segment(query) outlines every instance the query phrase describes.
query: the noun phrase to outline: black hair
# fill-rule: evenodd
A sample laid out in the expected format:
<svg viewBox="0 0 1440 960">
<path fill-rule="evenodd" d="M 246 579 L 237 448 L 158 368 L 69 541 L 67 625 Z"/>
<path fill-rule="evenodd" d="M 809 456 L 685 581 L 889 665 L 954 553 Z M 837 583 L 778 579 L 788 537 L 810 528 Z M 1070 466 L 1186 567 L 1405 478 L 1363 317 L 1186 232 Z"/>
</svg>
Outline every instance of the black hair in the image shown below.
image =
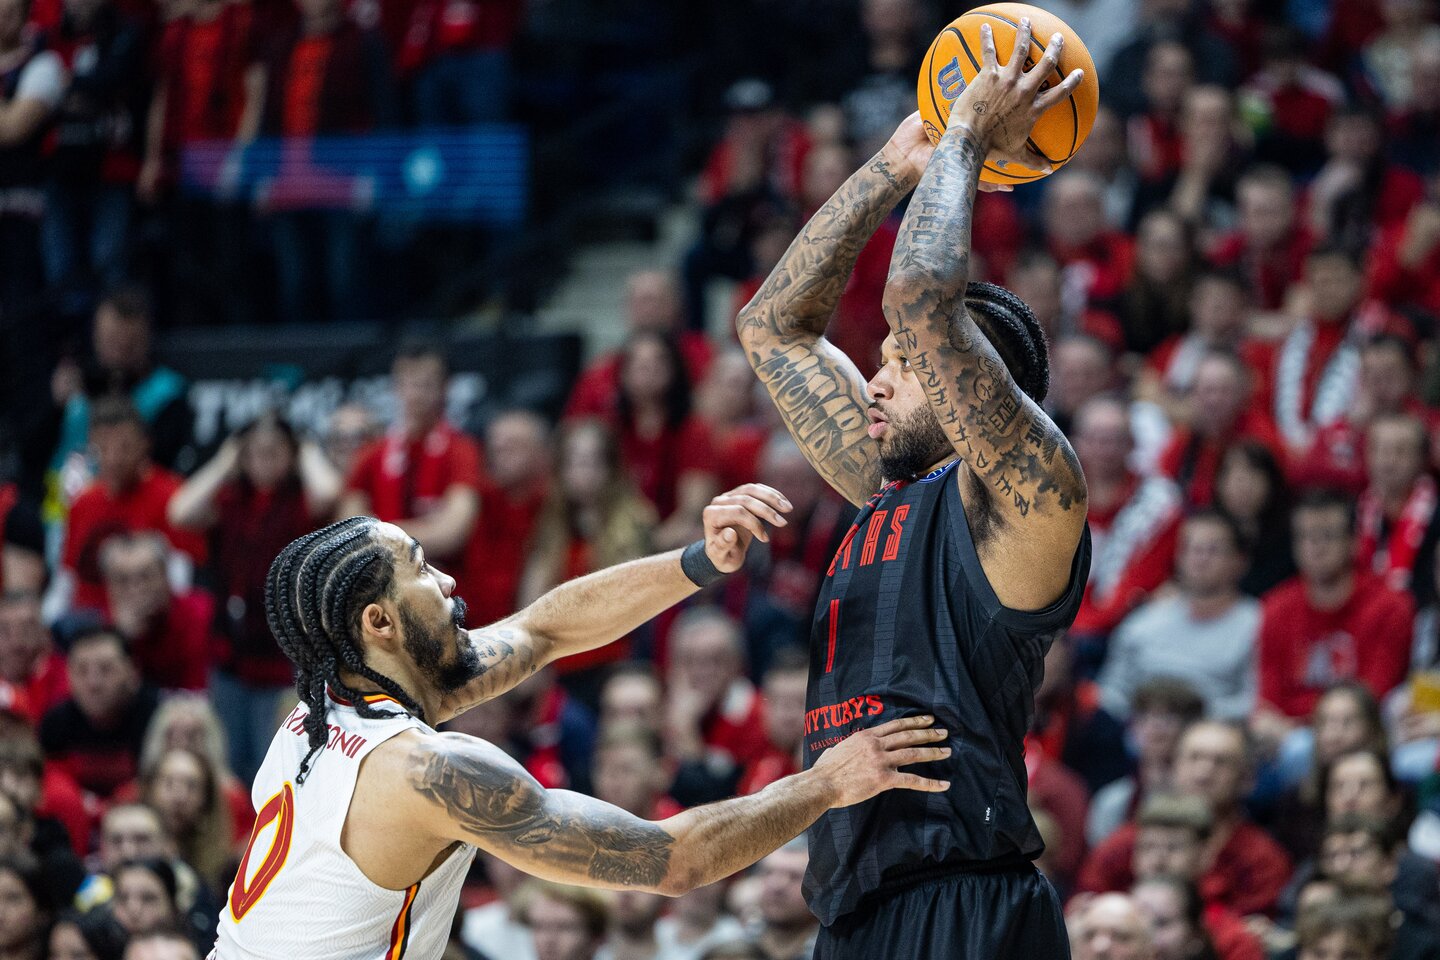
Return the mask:
<svg viewBox="0 0 1440 960">
<path fill-rule="evenodd" d="M 1377 349 L 1392 349 L 1398 351 L 1404 359 L 1408 367 L 1413 371 L 1418 365 L 1414 344 L 1399 334 L 1388 332 L 1381 332 L 1366 339 L 1361 346 L 1361 352 Z"/>
<path fill-rule="evenodd" d="M 123 635 L 114 626 L 104 625 L 96 625 L 84 628 L 76 632 L 70 640 L 66 650 L 67 655 L 72 654 L 82 646 L 103 641 L 107 641 L 113 644 L 126 659 L 131 659 L 132 655 L 129 644 Z"/>
<path fill-rule="evenodd" d="M 115 287 L 107 291 L 100 300 L 100 305 L 109 307 L 125 319 L 142 321 L 148 324 L 153 317 L 153 301 L 147 289 L 142 284 L 126 283 Z"/>
<path fill-rule="evenodd" d="M 684 358 L 675 339 L 653 331 L 642 331 L 634 334 L 627 340 L 621 358 L 621 369 L 622 383 L 616 398 L 618 412 L 622 423 L 631 424 L 635 411 L 623 384 L 624 371 L 631 362 L 631 354 L 636 345 L 647 340 L 660 344 L 671 367 L 672 375 L 664 396 L 664 403 L 667 427 L 676 428 L 690 415 L 692 397 L 692 387 Z"/>
<path fill-rule="evenodd" d="M 1235 519 L 1223 510 L 1215 507 L 1201 507 L 1190 512 L 1185 518 L 1185 522 L 1209 522 L 1220 526 L 1225 530 L 1235 551 L 1248 556 L 1253 546 L 1249 538 Z"/>
<path fill-rule="evenodd" d="M 237 441 L 245 444 L 258 431 L 264 428 L 273 429 L 281 435 L 290 449 L 293 460 L 290 473 L 279 485 L 283 488 L 299 488 L 301 484 L 299 473 L 299 458 L 301 447 L 300 437 L 295 428 L 285 417 L 273 412 L 260 415 L 235 432 L 234 436 Z M 237 484 L 240 489 L 248 493 L 253 493 L 253 486 L 247 474 L 241 469 L 238 476 Z"/>
<path fill-rule="evenodd" d="M 1194 882 L 1181 877 L 1170 875 L 1160 875 L 1138 880 L 1133 887 L 1149 884 L 1167 887 L 1176 893 L 1180 899 L 1181 913 L 1190 925 L 1192 937 L 1199 943 L 1199 949 L 1191 953 L 1191 960 L 1214 960 L 1218 956 L 1205 921 L 1205 904 Z"/>
<path fill-rule="evenodd" d="M 1192 289 L 1206 282 L 1220 283 L 1230 287 L 1243 295 L 1248 301 L 1251 297 L 1249 282 L 1237 268 L 1205 265 L 1198 268 L 1195 273 Z"/>
<path fill-rule="evenodd" d="M 151 874 L 161 882 L 170 901 L 172 912 L 179 914 L 178 894 L 179 886 L 175 871 L 171 864 L 161 858 L 142 858 L 125 861 L 116 867 L 113 878 L 117 885 L 120 875 L 129 870 L 141 870 Z"/>
<path fill-rule="evenodd" d="M 363 695 L 342 682 L 339 671 L 344 668 L 375 684 L 415 717 L 425 720 L 423 708 L 396 682 L 367 666 L 358 642 L 361 613 L 367 605 L 391 594 L 395 571 L 393 551 L 375 538 L 376 519 L 354 516 L 298 538 L 285 547 L 272 564 L 266 579 L 265 602 L 267 621 L 280 646 L 297 668 L 297 693 L 310 710 L 304 722 L 309 748 L 295 782 L 303 784 L 314 756 L 328 741 L 326 685 L 351 701 L 361 717 L 380 718 L 395 716 L 392 711 L 377 710 L 366 703 Z"/>
<path fill-rule="evenodd" d="M 110 911 L 97 909 L 83 913 L 69 909 L 57 920 L 57 925 L 68 924 L 74 926 L 89 950 L 99 960 L 122 960 L 129 934 L 114 919 Z"/>
<path fill-rule="evenodd" d="M 764 673 L 767 678 L 772 675 L 781 673 L 808 672 L 810 658 L 805 649 L 793 644 L 789 644 L 775 650 Z"/>
<path fill-rule="evenodd" d="M 1328 815 L 1328 800 L 1331 780 L 1337 767 L 1343 762 L 1355 757 L 1366 757 L 1373 761 L 1380 770 L 1388 798 L 1404 800 L 1401 784 L 1392 769 L 1387 752 L 1374 746 L 1360 746 L 1343 752 L 1330 759 L 1321 769 L 1318 784 L 1318 806 L 1322 815 Z M 1349 817 L 1365 818 L 1364 814 L 1341 815 L 1338 819 L 1343 820 Z"/>
<path fill-rule="evenodd" d="M 1363 266 L 1363 254 L 1351 243 L 1340 240 L 1330 240 L 1318 245 L 1308 253 L 1307 260 L 1312 262 L 1319 259 L 1342 259 L 1353 269 L 1357 271 L 1361 270 Z"/>
<path fill-rule="evenodd" d="M 1037 404 L 1042 404 L 1049 390 L 1049 355 L 1045 336 L 1038 320 L 1028 306 L 1013 292 L 994 284 L 982 281 L 973 281 L 966 286 L 965 307 L 994 347 L 1017 384 Z"/>
<path fill-rule="evenodd" d="M 133 424 L 144 433 L 147 428 L 143 418 L 129 397 L 122 394 L 110 394 L 96 400 L 91 407 L 89 425 L 91 430 L 124 424 Z"/>
<path fill-rule="evenodd" d="M 1302 511 L 1339 509 L 1344 511 L 1347 519 L 1347 529 L 1353 531 L 1356 521 L 1356 505 L 1353 499 L 1334 489 L 1323 487 L 1308 489 L 1295 502 L 1292 508 L 1292 516 L 1297 515 Z"/>
<path fill-rule="evenodd" d="M 52 899 L 42 866 L 38 859 L 28 851 L 23 850 L 0 858 L 0 873 L 10 872 L 20 881 L 35 904 L 38 912 L 45 915 L 51 914 L 53 907 Z"/>
<path fill-rule="evenodd" d="M 393 362 L 423 360 L 433 360 L 440 365 L 443 377 L 448 379 L 451 372 L 448 355 L 438 341 L 423 337 L 407 337 L 398 345 Z"/>
</svg>

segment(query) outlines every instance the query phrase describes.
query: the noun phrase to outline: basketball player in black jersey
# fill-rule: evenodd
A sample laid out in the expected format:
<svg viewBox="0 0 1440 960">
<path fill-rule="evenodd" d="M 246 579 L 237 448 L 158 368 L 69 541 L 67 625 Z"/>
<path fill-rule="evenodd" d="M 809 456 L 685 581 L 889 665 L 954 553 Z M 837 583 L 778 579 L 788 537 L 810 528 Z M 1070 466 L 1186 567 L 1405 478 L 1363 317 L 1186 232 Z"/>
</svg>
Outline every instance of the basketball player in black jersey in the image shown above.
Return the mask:
<svg viewBox="0 0 1440 960">
<path fill-rule="evenodd" d="M 1046 960 L 1070 955 L 1059 904 L 1051 885 L 1032 867 L 1043 846 L 1027 807 L 1023 745 L 1046 650 L 1075 616 L 1089 569 L 1085 481 L 1069 443 L 1039 406 L 1049 384 L 1044 336 L 1026 305 L 1003 288 L 967 281 L 973 202 L 986 157 L 1042 167 L 1046 161 L 1027 151 L 1027 135 L 1039 113 L 1074 90 L 1079 71 L 1045 92 L 1039 87 L 1058 61 L 1058 34 L 1030 73 L 1018 61 L 1000 66 L 985 27 L 984 66 L 954 105 L 949 128 L 933 152 L 916 115 L 816 213 L 737 321 L 741 341 L 795 438 L 827 481 L 861 509 L 826 576 L 813 621 L 804 753 L 806 766 L 854 732 L 897 717 L 933 712 L 949 733 L 952 757 L 926 767 L 951 789 L 932 795 L 893 793 L 823 815 L 811 829 L 806 898 L 822 923 L 815 958 Z M 822 337 L 860 251 L 876 228 L 912 188 L 883 300 L 889 328 L 878 373 L 867 383 L 852 362 Z M 1029 49 L 1029 23 L 1020 29 L 1015 49 Z"/>
</svg>

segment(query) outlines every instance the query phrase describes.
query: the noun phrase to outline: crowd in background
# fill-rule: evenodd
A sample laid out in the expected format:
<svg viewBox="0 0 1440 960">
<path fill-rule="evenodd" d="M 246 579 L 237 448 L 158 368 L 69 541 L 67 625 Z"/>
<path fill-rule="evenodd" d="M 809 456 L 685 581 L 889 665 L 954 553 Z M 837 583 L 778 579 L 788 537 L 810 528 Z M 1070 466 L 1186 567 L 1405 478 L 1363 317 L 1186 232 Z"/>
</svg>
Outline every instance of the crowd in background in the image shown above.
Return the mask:
<svg viewBox="0 0 1440 960">
<path fill-rule="evenodd" d="M 9 481 L 0 487 L 0 956 L 86 958 L 204 956 L 255 815 L 247 787 L 294 696 L 290 667 L 264 623 L 263 575 L 282 545 L 334 517 L 366 512 L 404 527 L 458 583 L 475 625 L 503 617 L 565 579 L 697 538 L 701 508 L 714 494 L 754 479 L 782 490 L 796 509 L 734 576 L 612 646 L 561 662 L 451 725 L 502 746 L 545 785 L 586 791 L 646 818 L 758 788 L 795 770 L 804 717 L 808 635 L 819 582 L 853 515 L 787 437 L 727 328 L 803 223 L 912 109 L 919 56 L 951 11 L 914 0 L 763 0 L 699 6 L 722 124 L 694 173 L 698 237 L 682 259 L 627 278 L 625 344 L 585 367 L 557 424 L 523 408 L 499 412 L 474 436 L 444 417 L 448 370 L 443 344 L 409 343 L 393 359 L 394 422 L 356 404 L 339 407 L 322 436 L 303 436 L 272 412 L 212 450 L 196 451 L 185 378 L 154 361 L 155 292 L 186 289 L 131 269 L 136 211 L 166 203 L 168 228 L 212 239 L 252 226 L 245 212 L 169 192 L 185 139 L 311 134 L 381 122 L 462 122 L 504 115 L 507 42 L 547 3 L 289 0 L 0 0 L 0 313 L 6 336 Z M 1440 25 L 1434 0 L 1046 0 L 1086 40 L 1099 66 L 1103 106 L 1079 156 L 1045 183 L 976 198 L 974 276 L 1006 284 L 1031 305 L 1051 341 L 1050 414 L 1072 440 L 1088 481 L 1094 560 L 1080 616 L 1051 650 L 1026 755 L 1032 809 L 1048 844 L 1040 865 L 1068 900 L 1075 955 L 1083 960 L 1440 958 L 1440 516 L 1440 362 Z M 804 842 L 777 851 L 745 876 L 674 901 L 537 884 L 489 857 L 479 859 L 451 940 L 452 956 L 498 960 L 784 960 L 805 956 L 816 926 L 801 896 Z M 335 215 L 292 210 L 272 223 L 281 312 L 345 316 L 359 265 Z M 863 251 L 828 335 L 870 373 L 887 327 L 879 309 L 899 212 Z M 191 246 L 196 262 L 243 283 L 224 250 Z M 615 0 L 621 18 L 655 11 Z"/>
</svg>

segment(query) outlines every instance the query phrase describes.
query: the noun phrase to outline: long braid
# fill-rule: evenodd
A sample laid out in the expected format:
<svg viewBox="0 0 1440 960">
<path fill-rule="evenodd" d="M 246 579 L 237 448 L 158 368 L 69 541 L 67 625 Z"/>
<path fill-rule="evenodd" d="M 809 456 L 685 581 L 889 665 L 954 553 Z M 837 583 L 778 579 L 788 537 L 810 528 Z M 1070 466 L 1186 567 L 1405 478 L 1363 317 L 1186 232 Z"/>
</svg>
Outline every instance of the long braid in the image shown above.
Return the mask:
<svg viewBox="0 0 1440 960">
<path fill-rule="evenodd" d="M 970 313 L 982 322 L 982 329 L 1001 355 L 1007 367 L 1022 390 L 1038 404 L 1043 402 L 1049 390 L 1049 356 L 1044 332 L 1038 320 L 1028 306 L 1012 291 L 988 282 L 975 281 L 966 285 L 965 304 Z"/>
<path fill-rule="evenodd" d="M 423 707 L 397 683 L 367 665 L 358 643 L 361 615 L 365 607 L 392 592 L 395 559 L 388 548 L 374 539 L 375 520 L 354 516 L 292 541 L 275 559 L 266 578 L 266 619 L 280 646 L 297 668 L 297 693 L 310 711 L 304 722 L 309 747 L 296 781 L 303 784 L 315 756 L 328 741 L 326 687 L 351 700 L 358 715 L 369 718 L 395 717 L 394 711 L 375 709 L 365 702 L 364 694 L 351 688 L 340 677 L 341 667 L 369 681 L 395 699 L 407 712 L 424 721 Z"/>
</svg>

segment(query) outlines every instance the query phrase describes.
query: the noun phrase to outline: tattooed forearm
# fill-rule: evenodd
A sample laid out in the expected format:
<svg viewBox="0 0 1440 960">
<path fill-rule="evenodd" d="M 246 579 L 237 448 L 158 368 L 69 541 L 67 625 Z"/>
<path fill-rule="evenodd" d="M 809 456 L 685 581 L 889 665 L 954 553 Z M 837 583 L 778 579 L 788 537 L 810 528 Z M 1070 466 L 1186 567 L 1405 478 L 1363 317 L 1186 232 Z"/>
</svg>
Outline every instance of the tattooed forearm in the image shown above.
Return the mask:
<svg viewBox="0 0 1440 960">
<path fill-rule="evenodd" d="M 968 281 L 973 205 L 985 148 L 975 139 L 957 128 L 942 139 L 914 196 L 897 240 L 884 302 L 885 316 L 955 448 L 1007 517 L 1020 518 L 1068 513 L 1085 499 L 1083 478 L 1071 448 L 1045 413 L 1022 392 L 992 345 L 963 306 Z"/>
<path fill-rule="evenodd" d="M 472 742 L 444 745 L 423 755 L 411 774 L 411 785 L 424 797 L 438 806 L 469 839 L 522 867 L 553 878 L 616 887 L 658 888 L 664 885 L 675 839 L 657 824 L 635 818 L 604 803 L 562 791 L 545 792 L 519 765 L 492 747 Z"/>
</svg>

